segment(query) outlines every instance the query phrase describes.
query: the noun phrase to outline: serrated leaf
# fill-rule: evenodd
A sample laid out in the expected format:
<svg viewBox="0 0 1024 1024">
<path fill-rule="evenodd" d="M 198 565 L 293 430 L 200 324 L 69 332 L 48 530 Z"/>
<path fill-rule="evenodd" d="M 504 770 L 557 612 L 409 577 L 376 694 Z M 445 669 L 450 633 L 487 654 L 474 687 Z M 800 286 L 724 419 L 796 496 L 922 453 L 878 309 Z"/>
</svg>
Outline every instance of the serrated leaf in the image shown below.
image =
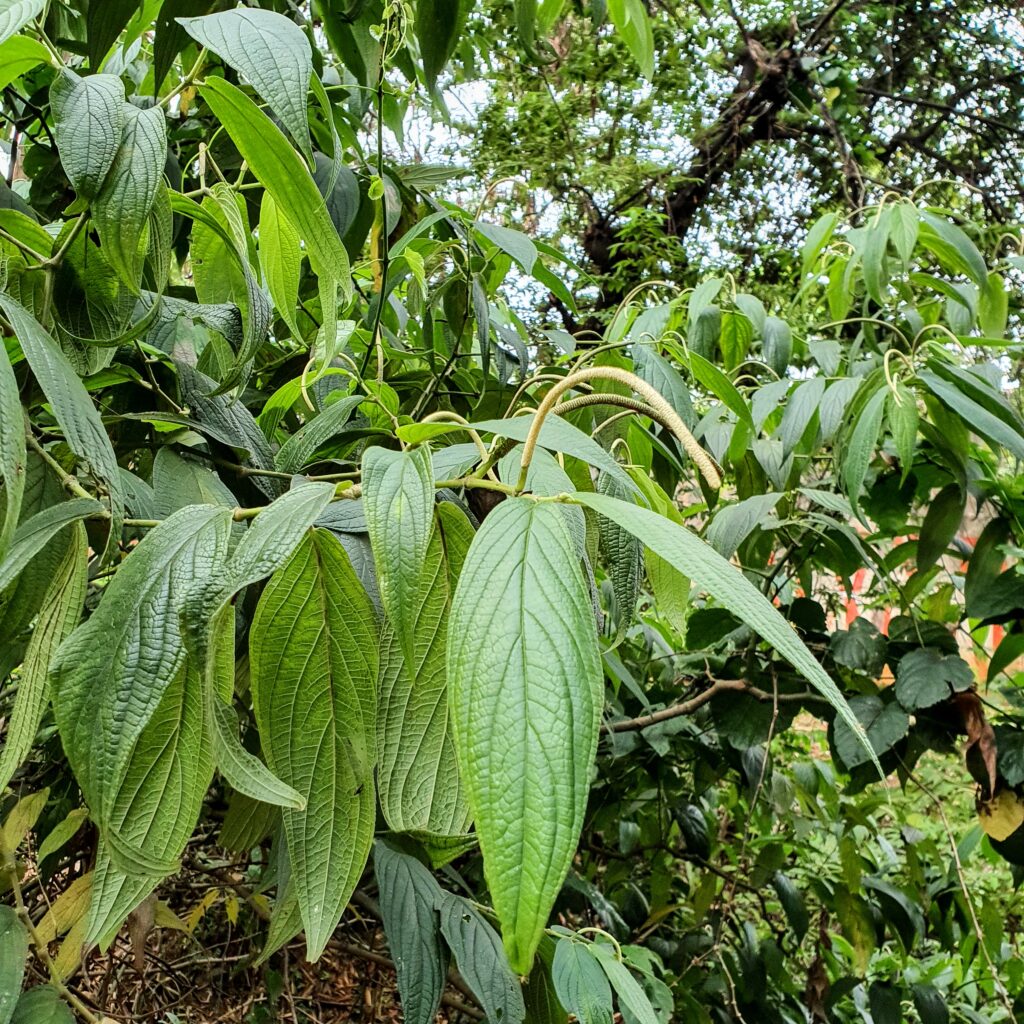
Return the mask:
<svg viewBox="0 0 1024 1024">
<path fill-rule="evenodd" d="M 598 522 L 600 549 L 605 561 L 612 584 L 619 631 L 624 630 L 632 619 L 639 596 L 643 570 L 643 545 L 636 537 L 611 520 L 599 515 Z M 631 493 L 614 477 L 602 472 L 597 476 L 597 489 L 599 493 L 611 495 L 626 501 Z"/>
<path fill-rule="evenodd" d="M 857 720 L 841 692 L 779 612 L 749 580 L 725 559 L 684 527 L 670 521 L 654 512 L 605 495 L 577 491 L 573 497 L 577 501 L 612 519 L 640 538 L 646 545 L 713 596 L 717 602 L 732 612 L 784 656 L 828 701 L 850 728 L 857 741 L 866 748 L 867 741 Z M 865 758 L 874 760 L 874 756 L 865 748 Z"/>
<path fill-rule="evenodd" d="M 123 516 L 123 497 L 117 460 L 107 433 L 99 414 L 80 379 L 57 344 L 27 310 L 8 296 L 0 294 L 0 305 L 12 325 L 31 368 L 50 405 L 68 444 L 76 456 L 87 461 L 97 475 L 105 481 L 109 490 L 111 511 L 111 527 L 104 556 L 108 557 L 117 549 Z"/>
<path fill-rule="evenodd" d="M 395 963 L 404 1019 L 409 1024 L 433 1024 L 445 988 L 449 956 L 439 933 L 440 924 L 436 908 L 443 896 L 442 891 L 431 873 L 421 862 L 389 839 L 378 839 L 374 845 L 374 871 L 378 886 L 382 919 L 391 954 Z"/>
<path fill-rule="evenodd" d="M 81 196 L 91 200 L 98 195 L 120 147 L 126 120 L 125 90 L 122 81 L 116 75 L 98 74 L 81 77 L 64 67 L 54 79 L 49 92 L 51 108 L 54 120 L 53 131 L 61 162 L 75 191 Z"/>
<path fill-rule="evenodd" d="M 55 989 L 47 985 L 42 985 L 24 992 L 20 998 L 11 1020 L 11 1024 L 75 1024 L 75 1018 L 69 1006 L 61 1000 Z"/>
<path fill-rule="evenodd" d="M 18 689 L 8 723 L 4 745 L 0 753 L 0 792 L 5 788 L 32 747 L 49 699 L 49 667 L 58 645 L 69 635 L 80 619 L 86 592 L 87 578 L 88 541 L 84 527 L 79 522 L 73 529 L 70 542 L 55 575 L 48 581 L 39 614 L 23 660 Z"/>
<path fill-rule="evenodd" d="M 0 0 L 0 43 L 5 41 L 19 31 L 30 21 L 41 14 L 45 5 L 45 0 Z"/>
<path fill-rule="evenodd" d="M 309 40 L 298 24 L 281 14 L 256 8 L 236 8 L 231 10 L 195 18 L 177 18 L 178 23 L 198 42 L 214 52 L 248 81 L 283 123 L 302 152 L 312 161 L 307 118 L 307 101 L 313 67 Z"/>
<path fill-rule="evenodd" d="M 608 979 L 601 965 L 590 951 L 588 944 L 563 938 L 556 943 L 552 971 L 552 980 L 559 999 L 566 1009 L 575 1016 L 579 1024 L 612 1024 L 612 993 Z"/>
<path fill-rule="evenodd" d="M 29 947 L 28 935 L 14 908 L 6 905 L 0 905 L 0 1024 L 9 1024 L 18 1000 L 24 974 Z"/>
<path fill-rule="evenodd" d="M 582 824 L 603 699 L 603 679 L 590 597 L 573 540 L 556 506 L 523 499 L 508 499 L 490 513 L 474 539 L 461 574 L 449 622 L 448 677 L 458 759 L 482 849 L 486 874 L 512 968 L 527 975 L 554 901 L 568 871 Z"/>
<path fill-rule="evenodd" d="M 378 668 L 378 635 L 375 612 L 339 541 L 327 531 L 313 531 L 269 582 L 260 600 L 251 628 L 250 667 L 254 706 L 264 752 L 271 769 L 306 800 L 305 810 L 282 810 L 294 886 L 305 931 L 309 960 L 318 959 L 335 929 L 366 862 L 372 841 L 376 807 L 373 772 L 376 756 L 376 679 Z"/>
<path fill-rule="evenodd" d="M 163 108 L 157 107 L 142 110 L 130 104 L 123 104 L 124 122 L 120 142 L 111 166 L 92 205 L 92 220 L 99 234 L 106 259 L 133 292 L 138 293 L 145 249 L 147 223 L 161 183 L 166 162 L 166 126 Z"/>
<path fill-rule="evenodd" d="M 191 506 L 176 513 L 154 529 L 135 547 L 110 581 L 94 614 L 60 646 L 51 669 L 55 713 L 65 751 L 93 814 L 102 830 L 116 827 L 112 815 L 130 761 L 138 762 L 138 748 L 142 735 L 173 682 L 182 676 L 185 654 L 176 615 L 195 579 L 213 572 L 221 564 L 227 549 L 230 512 L 209 506 Z"/>
<path fill-rule="evenodd" d="M 347 253 L 328 215 L 325 203 L 307 168 L 281 132 L 240 90 L 223 79 L 211 78 L 200 89 L 217 119 L 222 122 L 255 176 L 273 196 L 281 212 L 291 223 L 305 244 L 314 271 L 322 278 L 339 283 L 346 301 L 351 296 L 352 286 Z"/>
<path fill-rule="evenodd" d="M 416 663 L 415 629 L 420 587 L 433 525 L 434 491 L 433 469 L 429 448 L 423 447 L 404 452 L 398 452 L 372 446 L 364 452 L 362 464 L 363 504 L 377 571 L 379 588 L 384 609 L 396 633 L 404 657 L 409 664 Z"/>
<path fill-rule="evenodd" d="M 475 533 L 466 516 L 450 501 L 437 505 L 436 518 L 422 574 L 414 629 L 416 658 L 410 671 L 403 657 L 392 626 L 386 621 L 382 627 L 377 735 L 380 761 L 377 773 L 381 807 L 389 826 L 396 831 L 416 831 L 447 836 L 467 833 L 471 820 L 456 761 L 447 696 L 446 652 L 450 606 L 465 557 Z"/>
<path fill-rule="evenodd" d="M 443 891 L 437 904 L 442 934 L 451 950 L 462 976 L 485 1012 L 488 1020 L 505 1024 L 524 1024 L 526 1011 L 521 987 L 507 960 L 498 935 L 475 907 L 467 899 Z"/>
<path fill-rule="evenodd" d="M 31 561 L 48 543 L 54 536 L 66 527 L 102 510 L 102 505 L 90 499 L 70 499 L 43 509 L 19 525 L 6 556 L 0 563 L 0 593 L 12 584 Z"/>
</svg>

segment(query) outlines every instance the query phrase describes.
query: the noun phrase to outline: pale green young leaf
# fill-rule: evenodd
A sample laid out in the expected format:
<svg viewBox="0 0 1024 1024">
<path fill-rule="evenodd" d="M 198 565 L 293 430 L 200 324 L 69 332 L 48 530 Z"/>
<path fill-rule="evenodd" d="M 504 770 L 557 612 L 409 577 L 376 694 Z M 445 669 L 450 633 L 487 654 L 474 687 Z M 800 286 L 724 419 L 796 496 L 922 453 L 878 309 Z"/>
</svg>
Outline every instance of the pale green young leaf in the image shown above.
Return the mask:
<svg viewBox="0 0 1024 1024">
<path fill-rule="evenodd" d="M 49 666 L 57 647 L 77 625 L 81 615 L 86 592 L 87 577 L 88 541 L 84 527 L 78 522 L 71 532 L 71 539 L 55 575 L 48 581 L 41 608 L 23 660 L 18 689 L 8 723 L 4 745 L 0 752 L 0 792 L 5 788 L 30 750 L 35 738 L 49 699 Z"/>
<path fill-rule="evenodd" d="M 25 308 L 10 297 L 0 294 L 0 305 L 17 336 L 30 367 L 46 397 L 68 444 L 76 456 L 87 461 L 95 473 L 106 482 L 110 496 L 111 526 L 104 557 L 108 557 L 117 549 L 123 515 L 123 498 L 119 469 L 110 439 L 99 414 L 81 380 L 56 342 Z"/>
<path fill-rule="evenodd" d="M 125 103 L 122 135 L 114 159 L 92 206 L 92 220 L 98 231 L 107 260 L 131 290 L 138 293 L 145 252 L 147 223 L 163 176 L 166 160 L 166 127 L 163 108 L 153 107 L 143 110 Z"/>
<path fill-rule="evenodd" d="M 33 19 L 41 14 L 45 6 L 45 0 L 0 0 L 0 43 L 4 42 L 20 30 Z"/>
<path fill-rule="evenodd" d="M 339 541 L 326 530 L 309 533 L 286 564 L 271 578 L 259 602 L 250 634 L 250 663 L 253 701 L 263 749 L 271 770 L 305 799 L 304 810 L 284 809 L 282 813 L 294 886 L 305 931 L 309 960 L 318 959 L 335 929 L 365 865 L 372 842 L 376 807 L 373 773 L 376 757 L 376 685 L 379 640 L 375 612 Z"/>
<path fill-rule="evenodd" d="M 483 852 L 485 872 L 511 965 L 518 974 L 528 973 L 552 906 L 570 865 L 582 825 L 603 700 L 603 680 L 591 600 L 574 542 L 556 505 L 509 498 L 490 513 L 472 543 L 459 580 L 449 622 L 448 685 L 459 766 Z"/>
<path fill-rule="evenodd" d="M 303 337 L 295 315 L 298 296 L 302 256 L 300 237 L 289 219 L 282 215 L 272 193 L 264 191 L 261 201 L 259 221 L 259 259 L 264 281 L 278 313 L 296 341 Z"/>
<path fill-rule="evenodd" d="M 65 67 L 53 80 L 49 93 L 54 122 L 53 131 L 61 162 L 73 187 L 80 196 L 91 200 L 98 195 L 119 149 L 126 120 L 125 90 L 122 81 L 114 75 L 98 74 L 81 77 Z"/>
<path fill-rule="evenodd" d="M 641 0 L 608 0 L 607 10 L 610 18 L 630 53 L 636 61 L 644 77 L 651 81 L 654 74 L 654 47 L 653 32 L 647 11 Z"/>
<path fill-rule="evenodd" d="M 179 511 L 149 532 L 127 557 L 104 590 L 97 610 L 60 646 L 51 669 L 55 713 L 65 751 L 92 812 L 102 829 L 114 826 L 113 811 L 128 766 L 142 734 L 173 681 L 181 675 L 185 652 L 177 622 L 178 610 L 194 581 L 218 570 L 226 554 L 231 511 L 210 506 L 191 506 Z"/>
<path fill-rule="evenodd" d="M 241 90 L 222 79 L 207 79 L 201 91 L 216 116 L 225 127 L 255 176 L 273 196 L 282 213 L 291 223 L 305 244 L 314 271 L 320 276 L 338 282 L 346 300 L 351 296 L 352 288 L 347 252 L 328 214 L 325 202 L 303 162 L 278 128 Z"/>
<path fill-rule="evenodd" d="M 414 831 L 447 836 L 467 833 L 471 820 L 456 761 L 447 696 L 446 647 L 450 606 L 464 560 L 475 532 L 461 509 L 449 502 L 439 503 L 421 580 L 414 626 L 416 659 L 410 668 L 405 661 L 390 621 L 382 625 L 377 733 L 379 754 L 378 779 L 381 806 L 386 821 L 394 831 Z"/>
<path fill-rule="evenodd" d="M 841 692 L 776 608 L 740 571 L 684 526 L 672 522 L 652 511 L 605 495 L 577 491 L 575 500 L 614 520 L 641 539 L 649 548 L 691 579 L 770 644 L 784 657 L 823 695 L 860 740 L 866 744 L 862 730 Z"/>
<path fill-rule="evenodd" d="M 429 448 L 425 446 L 402 453 L 375 446 L 367 449 L 362 460 L 363 503 L 369 536 L 377 569 L 379 588 L 384 609 L 397 635 L 402 652 L 408 663 L 415 663 L 415 626 L 421 579 L 424 569 L 433 524 L 434 494 L 433 470 Z"/>
<path fill-rule="evenodd" d="M 433 1024 L 445 988 L 449 956 L 440 936 L 436 908 L 444 893 L 427 867 L 392 840 L 381 838 L 374 843 L 374 873 L 378 885 L 381 913 L 390 951 L 395 963 L 404 1019 L 409 1024 Z"/>
<path fill-rule="evenodd" d="M 218 55 L 249 82 L 286 127 L 301 151 L 312 162 L 307 116 L 307 101 L 313 67 L 310 44 L 306 35 L 294 21 L 274 11 L 239 7 L 232 10 L 197 17 L 176 19 L 195 40 Z"/>
<path fill-rule="evenodd" d="M 20 993 L 29 947 L 28 935 L 14 908 L 6 905 L 0 905 L 0 1024 L 9 1024 Z"/>
<path fill-rule="evenodd" d="M 0 835 L 4 848 L 14 853 L 26 838 L 37 822 L 46 804 L 49 794 L 48 788 L 22 797 L 11 809 L 4 820 Z"/>
<path fill-rule="evenodd" d="M 0 89 L 4 89 L 28 71 L 49 60 L 49 54 L 45 47 L 38 40 L 25 36 L 16 36 L 0 44 Z"/>
</svg>

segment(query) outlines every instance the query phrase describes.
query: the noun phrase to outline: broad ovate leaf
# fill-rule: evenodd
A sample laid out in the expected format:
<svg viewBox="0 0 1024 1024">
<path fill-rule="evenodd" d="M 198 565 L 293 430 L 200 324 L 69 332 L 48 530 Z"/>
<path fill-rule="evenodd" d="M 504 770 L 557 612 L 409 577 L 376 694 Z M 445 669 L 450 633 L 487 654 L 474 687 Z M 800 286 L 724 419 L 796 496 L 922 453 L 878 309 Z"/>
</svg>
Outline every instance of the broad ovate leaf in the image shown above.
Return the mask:
<svg viewBox="0 0 1024 1024">
<path fill-rule="evenodd" d="M 462 510 L 450 502 L 439 503 L 422 576 L 414 627 L 415 660 L 410 668 L 403 656 L 393 628 L 388 621 L 382 626 L 378 723 L 378 783 L 383 814 L 391 829 L 449 836 L 467 833 L 471 820 L 455 757 L 447 695 L 446 652 L 450 606 L 464 560 L 475 532 Z"/>
<path fill-rule="evenodd" d="M 463 567 L 449 619 L 448 684 L 458 760 L 483 853 L 485 872 L 511 965 L 518 974 L 528 974 L 552 906 L 568 871 L 582 825 L 603 700 L 603 680 L 591 599 L 573 540 L 557 505 L 521 498 L 505 500 L 488 516 L 473 542 Z"/>
<path fill-rule="evenodd" d="M 409 451 L 396 451 L 373 446 L 364 452 L 362 465 L 363 506 L 377 570 L 379 588 L 384 609 L 396 633 L 404 657 L 409 664 L 416 661 L 416 621 L 420 591 L 420 580 L 424 571 L 433 523 L 434 495 L 433 469 L 429 449 L 425 446 Z"/>
<path fill-rule="evenodd" d="M 118 152 L 126 119 L 125 89 L 119 77 L 109 74 L 99 74 L 82 77 L 65 68 L 54 79 L 50 87 L 50 102 L 54 120 L 53 132 L 62 164 L 72 185 L 80 196 L 91 199 L 97 196 Z"/>
<path fill-rule="evenodd" d="M 306 934 L 308 958 L 318 959 L 338 923 L 369 856 L 375 820 L 374 766 L 376 757 L 376 683 L 379 640 L 375 612 L 340 542 L 329 531 L 317 530 L 307 535 L 286 564 L 272 577 L 261 598 L 250 633 L 250 668 L 254 706 L 263 749 L 271 770 L 305 799 L 305 809 L 282 809 L 294 888 Z"/>
<path fill-rule="evenodd" d="M 776 608 L 736 567 L 688 529 L 652 511 L 607 495 L 578 491 L 573 498 L 614 521 L 640 539 L 647 547 L 697 584 L 768 642 L 800 672 L 830 703 L 877 766 L 863 729 L 839 689 Z"/>
<path fill-rule="evenodd" d="M 213 51 L 249 82 L 283 123 L 302 152 L 312 161 L 306 110 L 312 70 L 312 54 L 308 37 L 294 21 L 276 12 L 254 8 L 238 7 L 231 10 L 199 17 L 177 19 L 187 32 L 202 45 Z"/>
<path fill-rule="evenodd" d="M 179 511 L 149 532 L 127 557 L 104 590 L 97 610 L 60 646 L 51 669 L 55 713 L 65 751 L 92 812 L 102 830 L 116 827 L 112 815 L 125 773 L 143 733 L 172 683 L 181 676 L 186 653 L 178 626 L 178 610 L 194 581 L 218 570 L 226 554 L 231 511 L 211 506 L 190 506 Z"/>
</svg>

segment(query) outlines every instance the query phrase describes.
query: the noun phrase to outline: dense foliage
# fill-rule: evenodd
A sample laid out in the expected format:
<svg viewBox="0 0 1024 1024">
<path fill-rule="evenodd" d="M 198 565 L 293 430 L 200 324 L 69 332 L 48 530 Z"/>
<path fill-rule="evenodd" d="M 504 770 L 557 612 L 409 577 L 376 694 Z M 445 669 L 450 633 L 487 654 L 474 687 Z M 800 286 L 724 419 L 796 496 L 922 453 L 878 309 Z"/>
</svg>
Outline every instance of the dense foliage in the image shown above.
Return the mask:
<svg viewBox="0 0 1024 1024">
<path fill-rule="evenodd" d="M 153 931 L 183 943 L 258 921 L 243 967 L 265 987 L 247 1021 L 273 1021 L 292 949 L 315 961 L 336 946 L 374 961 L 382 928 L 407 1021 L 428 1024 L 439 1010 L 499 1022 L 818 1021 L 1015 1021 L 1024 1006 L 1016 884 L 1024 877 L 1024 427 L 1020 298 L 1024 252 L 1017 170 L 1022 131 L 1019 24 L 995 5 L 941 5 L 938 13 L 837 1 L 822 12 L 762 3 L 691 10 L 620 0 L 605 5 L 281 2 L 0 0 L 0 76 L 9 160 L 0 196 L 0 688 L 0 884 L 0 1022 L 207 1019 L 162 1003 L 158 985 L 126 1005 L 88 978 L 106 956 L 146 966 Z M 406 133 L 447 126 L 478 171 L 408 157 Z M 691 146 L 655 159 L 650 148 L 668 125 L 705 125 Z M 740 49 L 701 68 L 693 58 L 740 32 Z M 208 883 L 193 905 L 177 899 L 174 880 L 192 874 Z M 782 205 L 758 200 L 780 176 L 797 183 Z M 452 97 L 476 105 L 472 120 L 447 113 Z M 977 821 L 950 820 L 966 796 Z M 910 58 L 934 39 L 932 65 Z"/>
</svg>

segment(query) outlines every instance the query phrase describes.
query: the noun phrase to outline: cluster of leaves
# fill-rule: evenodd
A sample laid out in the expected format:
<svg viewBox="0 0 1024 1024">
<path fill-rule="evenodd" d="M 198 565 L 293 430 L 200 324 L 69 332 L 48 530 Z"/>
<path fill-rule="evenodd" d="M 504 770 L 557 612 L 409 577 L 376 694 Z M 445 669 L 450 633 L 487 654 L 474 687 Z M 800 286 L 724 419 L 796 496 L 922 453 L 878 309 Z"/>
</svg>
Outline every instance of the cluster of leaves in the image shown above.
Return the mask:
<svg viewBox="0 0 1024 1024">
<path fill-rule="evenodd" d="M 415 89 L 434 90 L 467 16 L 459 5 L 318 6 L 329 47 L 275 6 L 90 4 L 84 21 L 60 4 L 0 1 L 0 52 L 13 60 L 4 110 L 17 131 L 13 184 L 0 190 L 0 480 L 0 651 L 7 716 L 0 785 L 19 789 L 0 834 L 0 868 L 14 899 L 0 917 L 0 1021 L 100 1017 L 68 985 L 85 955 L 113 944 L 126 919 L 174 873 L 215 801 L 228 804 L 221 838 L 274 899 L 263 961 L 302 932 L 310 960 L 323 954 L 358 886 L 374 885 L 408 1020 L 434 1019 L 452 961 L 488 1019 L 595 1022 L 734 1019 L 899 1019 L 904 1002 L 930 1024 L 956 1008 L 973 1020 L 1011 1019 L 1022 982 L 997 913 L 976 908 L 959 863 L 928 835 L 906 832 L 906 866 L 897 864 L 881 818 L 842 796 L 823 761 L 776 769 L 773 749 L 801 711 L 826 722 L 833 759 L 858 789 L 892 773 L 916 785 L 918 759 L 966 734 L 988 854 L 1024 863 L 1024 745 L 1013 696 L 988 706 L 955 635 L 1002 631 L 985 683 L 1011 679 L 1021 653 L 1024 419 L 1003 385 L 1021 350 L 1014 341 L 1020 255 L 984 254 L 946 211 L 888 199 L 856 227 L 829 213 L 809 231 L 797 294 L 775 307 L 717 277 L 659 304 L 630 295 L 594 344 L 530 324 L 504 295 L 526 275 L 577 312 L 557 251 L 442 198 L 445 169 L 387 160 L 380 127 L 400 127 Z M 893 613 L 884 636 L 865 614 L 838 630 L 839 589 L 868 567 L 873 578 L 863 604 Z M 608 9 L 641 64 L 650 48 L 639 4 Z M 970 501 L 990 517 L 975 549 L 949 558 Z M 64 888 L 44 915 L 25 900 L 29 871 Z M 31 945 L 53 984 L 16 997 Z M 843 871 L 825 870 L 835 840 Z"/>
</svg>

